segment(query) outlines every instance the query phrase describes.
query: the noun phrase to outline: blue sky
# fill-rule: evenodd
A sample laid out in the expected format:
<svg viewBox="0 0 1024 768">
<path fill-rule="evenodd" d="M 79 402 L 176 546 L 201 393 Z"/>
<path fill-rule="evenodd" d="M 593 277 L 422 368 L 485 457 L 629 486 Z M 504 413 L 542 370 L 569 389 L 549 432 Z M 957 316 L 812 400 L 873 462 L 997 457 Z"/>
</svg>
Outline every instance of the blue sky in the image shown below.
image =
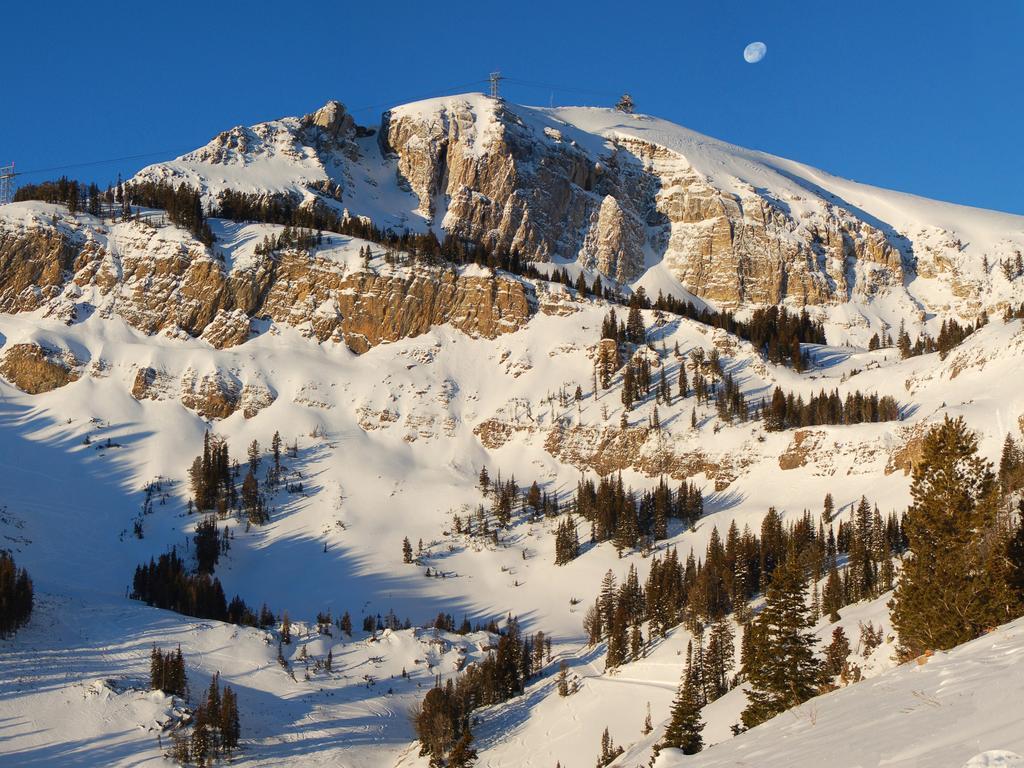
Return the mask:
<svg viewBox="0 0 1024 768">
<path fill-rule="evenodd" d="M 376 124 L 383 105 L 434 95 L 483 79 L 492 68 L 541 86 L 507 83 L 503 94 L 511 101 L 533 104 L 611 104 L 622 90 L 633 94 L 639 109 L 729 141 L 799 160 L 856 180 L 946 200 L 1024 214 L 1024 58 L 1024 1 L 868 1 L 692 2 L 441 2 L 197 3 L 21 2 L 10 0 L 0 16 L 5 44 L 0 159 L 27 171 L 156 151 L 162 158 L 200 146 L 225 127 L 311 111 L 332 97 L 357 110 L 360 123 Z M 70 175 L 103 183 L 161 158 L 152 157 L 65 170 Z M 755 65 L 744 63 L 741 50 L 754 39 L 768 44 L 767 58 Z"/>
</svg>

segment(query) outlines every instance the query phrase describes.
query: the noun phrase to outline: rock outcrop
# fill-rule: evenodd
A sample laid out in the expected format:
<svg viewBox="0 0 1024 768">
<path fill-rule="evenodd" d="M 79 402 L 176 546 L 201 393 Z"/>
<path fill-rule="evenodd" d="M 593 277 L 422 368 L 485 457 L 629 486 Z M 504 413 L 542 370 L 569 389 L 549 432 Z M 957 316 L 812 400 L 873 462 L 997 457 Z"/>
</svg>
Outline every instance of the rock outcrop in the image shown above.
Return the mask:
<svg viewBox="0 0 1024 768">
<path fill-rule="evenodd" d="M 18 343 L 6 347 L 0 357 L 0 375 L 20 390 L 29 394 L 41 394 L 64 386 L 79 379 L 83 362 L 77 359 L 72 352 L 59 350 L 33 343 Z"/>
<path fill-rule="evenodd" d="M 902 255 L 881 231 L 834 204 L 822 204 L 809 216 L 797 216 L 766 190 L 747 189 L 742 195 L 722 191 L 694 171 L 685 157 L 661 146 L 629 136 L 610 137 L 602 153 L 587 152 L 572 136 L 571 128 L 530 109 L 528 120 L 501 104 L 483 107 L 455 98 L 441 101 L 433 111 L 399 110 L 385 115 L 379 136 L 385 151 L 395 157 L 399 175 L 419 199 L 421 214 L 434 218 L 442 200 L 447 201 L 442 227 L 450 235 L 480 241 L 502 251 L 517 251 L 535 260 L 576 259 L 584 266 L 623 282 L 642 275 L 647 251 L 661 257 L 683 286 L 695 295 L 732 306 L 743 303 L 776 304 L 788 298 L 807 305 L 846 300 L 855 294 L 868 295 L 886 286 L 901 286 L 905 269 Z"/>
<path fill-rule="evenodd" d="M 84 245 L 74 242 L 62 231 L 41 222 L 36 226 L 0 234 L 0 309 L 14 313 L 47 308 L 47 314 L 73 322 L 84 304 L 108 316 L 116 315 L 141 332 L 200 337 L 218 349 L 241 345 L 250 337 L 252 317 L 268 318 L 280 324 L 303 327 L 318 340 L 344 342 L 360 354 L 375 345 L 425 333 L 435 325 L 447 323 L 470 335 L 491 338 L 523 327 L 537 307 L 532 287 L 526 282 L 477 270 L 463 274 L 452 269 L 421 266 L 352 270 L 330 258 L 296 248 L 258 255 L 243 267 L 232 269 L 212 251 L 174 227 L 159 227 L 137 222 L 122 222 L 105 240 L 92 231 L 79 231 Z"/>
<path fill-rule="evenodd" d="M 30 311 L 59 295 L 80 249 L 66 234 L 56 227 L 39 227 L 27 232 L 0 228 L 0 312 L 14 312 Z"/>
<path fill-rule="evenodd" d="M 200 376 L 192 369 L 187 370 L 182 377 L 180 399 L 185 407 L 195 411 L 201 416 L 207 419 L 220 419 L 228 417 L 238 409 L 241 400 L 242 390 L 241 384 L 235 376 L 218 368 L 214 371 Z"/>
</svg>

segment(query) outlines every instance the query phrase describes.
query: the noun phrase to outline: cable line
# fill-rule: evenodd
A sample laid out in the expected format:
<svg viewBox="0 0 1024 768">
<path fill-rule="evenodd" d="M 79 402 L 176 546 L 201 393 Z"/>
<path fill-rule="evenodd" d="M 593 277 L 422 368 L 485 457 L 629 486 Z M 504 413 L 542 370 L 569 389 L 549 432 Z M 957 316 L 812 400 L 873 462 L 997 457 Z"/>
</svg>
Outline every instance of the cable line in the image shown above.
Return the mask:
<svg viewBox="0 0 1024 768">
<path fill-rule="evenodd" d="M 196 148 L 185 148 L 182 153 L 177 149 L 142 153 L 106 159 L 80 162 L 13 172 L 11 176 L 27 176 L 109 164 L 152 157 L 176 156 Z M 488 80 L 484 78 L 478 79 L 411 97 L 396 99 L 346 110 L 350 115 L 444 95 L 487 84 Z M 599 91 L 527 80 L 518 78 L 504 77 L 505 82 L 515 85 L 595 96 L 606 98 L 616 96 L 611 91 Z"/>
</svg>

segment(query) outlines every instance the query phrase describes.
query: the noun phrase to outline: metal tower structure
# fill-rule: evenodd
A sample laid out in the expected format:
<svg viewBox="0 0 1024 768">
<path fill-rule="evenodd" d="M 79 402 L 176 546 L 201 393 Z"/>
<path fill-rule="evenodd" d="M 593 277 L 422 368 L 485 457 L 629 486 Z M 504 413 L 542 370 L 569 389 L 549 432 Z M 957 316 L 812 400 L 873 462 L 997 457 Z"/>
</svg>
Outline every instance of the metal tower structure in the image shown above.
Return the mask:
<svg viewBox="0 0 1024 768">
<path fill-rule="evenodd" d="M 490 81 L 490 97 L 496 100 L 500 99 L 499 88 L 499 83 L 503 78 L 500 71 L 490 73 L 489 77 Z"/>
<path fill-rule="evenodd" d="M 13 161 L 10 165 L 0 166 L 0 205 L 8 204 L 13 201 L 14 185 L 14 179 L 16 175 L 15 168 Z"/>
</svg>

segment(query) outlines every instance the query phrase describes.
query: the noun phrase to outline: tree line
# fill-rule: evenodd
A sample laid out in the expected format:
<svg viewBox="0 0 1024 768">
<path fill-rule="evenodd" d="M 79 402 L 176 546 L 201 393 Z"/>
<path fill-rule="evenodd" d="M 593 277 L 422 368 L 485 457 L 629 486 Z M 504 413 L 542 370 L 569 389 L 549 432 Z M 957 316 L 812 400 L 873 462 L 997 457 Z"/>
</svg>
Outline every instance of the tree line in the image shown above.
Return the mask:
<svg viewBox="0 0 1024 768">
<path fill-rule="evenodd" d="M 17 567 L 12 555 L 5 551 L 0 551 L 0 637 L 8 637 L 29 621 L 33 607 L 33 583 L 26 569 Z"/>
<path fill-rule="evenodd" d="M 762 409 L 766 431 L 779 431 L 792 428 L 822 425 L 846 425 L 900 420 L 901 416 L 899 403 L 889 395 L 879 397 L 877 393 L 865 394 L 858 390 L 841 399 L 837 389 L 827 394 L 823 389 L 818 395 L 813 395 L 805 402 L 802 396 L 784 392 L 780 387 L 776 387 L 769 404 Z"/>
</svg>

